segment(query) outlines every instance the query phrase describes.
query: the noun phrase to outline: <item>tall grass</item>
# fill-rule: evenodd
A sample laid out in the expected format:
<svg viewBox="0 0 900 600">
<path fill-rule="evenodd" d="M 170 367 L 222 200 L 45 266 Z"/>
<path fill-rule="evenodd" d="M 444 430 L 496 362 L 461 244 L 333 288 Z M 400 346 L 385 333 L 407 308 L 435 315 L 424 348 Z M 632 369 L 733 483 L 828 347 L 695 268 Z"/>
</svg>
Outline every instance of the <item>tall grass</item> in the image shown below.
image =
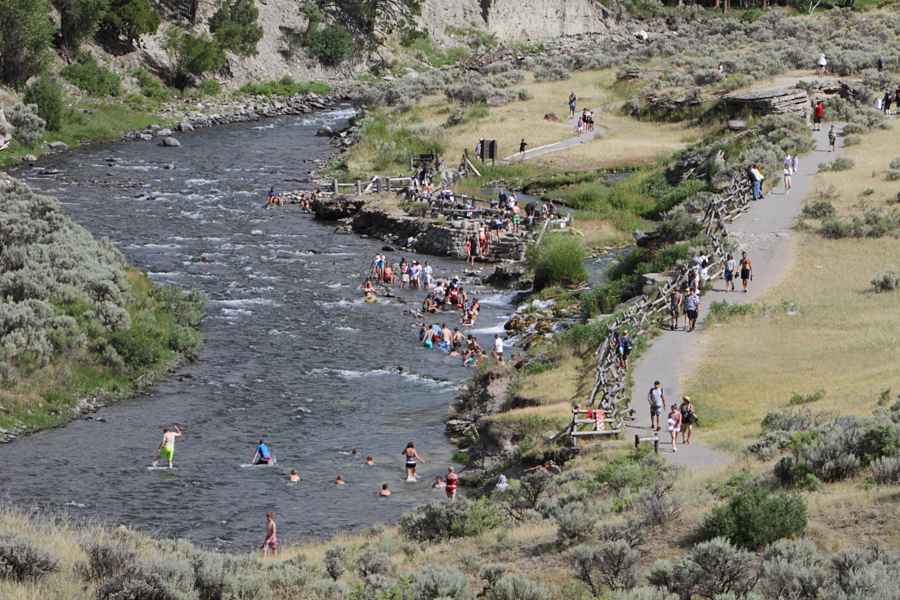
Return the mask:
<svg viewBox="0 0 900 600">
<path fill-rule="evenodd" d="M 545 236 L 540 245 L 532 249 L 529 256 L 529 264 L 534 272 L 534 283 L 535 289 L 542 289 L 551 285 L 571 285 L 584 282 L 588 278 L 584 263 L 586 256 L 586 250 L 581 239 L 571 235 L 559 233 L 553 233 Z"/>
</svg>

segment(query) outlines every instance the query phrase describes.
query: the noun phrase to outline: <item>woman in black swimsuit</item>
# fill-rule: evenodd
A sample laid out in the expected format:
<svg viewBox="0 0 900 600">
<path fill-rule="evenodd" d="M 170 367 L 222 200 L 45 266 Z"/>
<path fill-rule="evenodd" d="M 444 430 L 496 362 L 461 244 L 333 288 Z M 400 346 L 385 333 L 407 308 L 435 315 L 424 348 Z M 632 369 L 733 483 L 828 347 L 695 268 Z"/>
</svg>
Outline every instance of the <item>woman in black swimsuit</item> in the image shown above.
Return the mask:
<svg viewBox="0 0 900 600">
<path fill-rule="evenodd" d="M 406 475 L 407 481 L 416 481 L 416 469 L 418 461 L 425 462 L 423 458 L 417 452 L 413 441 L 409 441 L 402 453 L 405 459 Z"/>
</svg>

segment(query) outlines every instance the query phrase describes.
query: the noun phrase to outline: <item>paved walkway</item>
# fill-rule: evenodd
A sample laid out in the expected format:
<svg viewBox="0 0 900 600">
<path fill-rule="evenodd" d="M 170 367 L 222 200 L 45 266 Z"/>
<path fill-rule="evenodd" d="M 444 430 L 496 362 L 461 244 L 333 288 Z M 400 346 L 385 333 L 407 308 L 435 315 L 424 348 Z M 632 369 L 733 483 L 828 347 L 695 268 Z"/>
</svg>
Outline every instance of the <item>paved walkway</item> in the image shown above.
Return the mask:
<svg viewBox="0 0 900 600">
<path fill-rule="evenodd" d="M 673 402 L 681 403 L 682 381 L 692 373 L 702 358 L 703 325 L 712 303 L 725 300 L 732 304 L 756 301 L 782 279 L 791 263 L 794 249 L 791 228 L 802 207 L 804 198 L 812 191 L 812 180 L 820 163 L 832 160 L 842 152 L 842 140 L 839 135 L 836 154 L 828 152 L 827 135 L 828 123 L 822 130 L 814 133 L 817 145 L 815 150 L 801 158 L 799 172 L 793 176 L 793 190 L 785 195 L 781 173 L 768 174 L 782 180 L 763 200 L 757 202 L 734 222 L 726 225 L 730 236 L 735 238 L 741 250 L 746 250 L 753 263 L 753 279 L 748 294 L 740 292 L 740 280 L 736 282 L 736 292 L 726 292 L 724 280 L 718 278 L 713 285 L 714 289 L 702 296 L 698 328 L 692 332 L 663 330 L 633 367 L 634 386 L 632 401 L 636 417 L 631 433 L 646 436 L 651 435 L 647 394 L 654 381 L 659 380 L 663 386 L 668 406 Z M 660 451 L 675 464 L 698 468 L 720 466 L 731 462 L 731 455 L 703 444 L 703 429 L 695 427 L 692 445 L 684 446 L 678 436 L 678 453 L 673 453 L 669 435 L 665 428 L 665 414 L 661 417 Z M 703 413 L 697 410 L 702 425 Z"/>
<path fill-rule="evenodd" d="M 530 149 L 523 153 L 516 153 L 505 158 L 500 161 L 502 163 L 510 163 L 528 160 L 549 154 L 565 150 L 591 141 L 606 131 L 604 128 L 595 123 L 593 131 L 585 133 L 553 143 L 540 146 Z M 567 120 L 573 131 L 574 131 L 581 113 L 577 112 L 575 117 Z M 600 114 L 599 109 L 593 110 L 595 116 Z"/>
</svg>

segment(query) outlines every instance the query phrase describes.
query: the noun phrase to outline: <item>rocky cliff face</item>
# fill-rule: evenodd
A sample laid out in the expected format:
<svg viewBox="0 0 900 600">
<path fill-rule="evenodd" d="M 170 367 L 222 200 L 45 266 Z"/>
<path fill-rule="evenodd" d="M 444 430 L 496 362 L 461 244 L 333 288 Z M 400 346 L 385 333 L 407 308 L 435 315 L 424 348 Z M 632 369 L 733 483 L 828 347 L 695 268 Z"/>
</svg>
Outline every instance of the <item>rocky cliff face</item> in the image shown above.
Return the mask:
<svg viewBox="0 0 900 600">
<path fill-rule="evenodd" d="M 503 41 L 541 40 L 568 35 L 605 32 L 607 28 L 605 9 L 597 0 L 426 0 L 423 7 L 421 23 L 436 39 L 443 39 L 448 28 L 464 29 L 469 28 L 484 29 Z"/>
</svg>

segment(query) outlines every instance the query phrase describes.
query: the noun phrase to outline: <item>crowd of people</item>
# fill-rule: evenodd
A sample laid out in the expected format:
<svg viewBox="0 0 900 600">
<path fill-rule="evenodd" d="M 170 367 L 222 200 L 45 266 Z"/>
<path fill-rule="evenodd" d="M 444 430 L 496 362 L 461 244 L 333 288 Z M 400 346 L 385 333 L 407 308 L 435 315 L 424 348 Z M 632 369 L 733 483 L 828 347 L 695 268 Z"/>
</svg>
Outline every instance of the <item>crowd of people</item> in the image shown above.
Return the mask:
<svg viewBox="0 0 900 600">
<path fill-rule="evenodd" d="M 297 193 L 289 200 L 283 196 L 276 193 L 274 187 L 271 187 L 266 197 L 265 204 L 265 208 L 285 206 L 287 204 L 293 204 L 299 206 L 304 212 L 312 212 L 312 203 L 319 198 L 320 192 L 318 188 L 312 191 L 306 191 Z"/>
</svg>

